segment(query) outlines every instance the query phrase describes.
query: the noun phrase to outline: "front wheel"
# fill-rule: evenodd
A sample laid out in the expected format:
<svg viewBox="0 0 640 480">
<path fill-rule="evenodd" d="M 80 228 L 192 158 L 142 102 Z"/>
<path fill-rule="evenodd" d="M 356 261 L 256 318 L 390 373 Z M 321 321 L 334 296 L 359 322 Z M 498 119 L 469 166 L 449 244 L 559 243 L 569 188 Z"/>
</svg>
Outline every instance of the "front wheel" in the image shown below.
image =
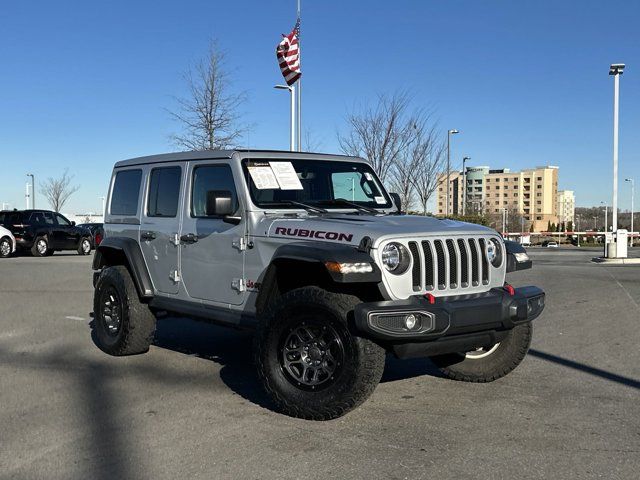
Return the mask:
<svg viewBox="0 0 640 480">
<path fill-rule="evenodd" d="M 10 256 L 12 252 L 12 248 L 13 246 L 11 240 L 7 237 L 3 237 L 0 241 L 0 258 L 6 258 Z"/>
<path fill-rule="evenodd" d="M 502 341 L 494 345 L 480 348 L 473 351 L 431 357 L 431 359 L 445 376 L 458 381 L 484 383 L 496 380 L 506 375 L 512 371 L 522 362 L 530 346 L 533 329 L 531 322 L 514 327 Z"/>
<path fill-rule="evenodd" d="M 36 257 L 42 257 L 50 255 L 50 251 L 47 237 L 41 236 L 36 238 L 32 246 L 31 251 L 32 255 Z"/>
<path fill-rule="evenodd" d="M 377 344 L 353 334 L 348 327 L 349 318 L 359 301 L 356 297 L 331 293 L 317 287 L 304 287 L 286 293 L 276 301 L 262 317 L 255 338 L 255 355 L 258 372 L 264 387 L 280 411 L 291 416 L 315 420 L 329 420 L 343 415 L 364 402 L 371 394 L 379 382 L 383 372 L 386 352 Z"/>
</svg>

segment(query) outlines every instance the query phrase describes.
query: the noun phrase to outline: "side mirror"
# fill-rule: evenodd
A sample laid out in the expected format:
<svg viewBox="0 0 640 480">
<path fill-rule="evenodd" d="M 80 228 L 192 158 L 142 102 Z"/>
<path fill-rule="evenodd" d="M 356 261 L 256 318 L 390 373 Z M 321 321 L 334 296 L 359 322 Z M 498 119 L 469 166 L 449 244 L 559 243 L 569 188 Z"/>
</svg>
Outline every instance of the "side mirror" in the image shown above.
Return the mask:
<svg viewBox="0 0 640 480">
<path fill-rule="evenodd" d="M 76 226 L 76 222 L 75 221 L 71 221 L 71 225 L 74 226 Z"/>
<path fill-rule="evenodd" d="M 211 190 L 207 191 L 206 202 L 206 216 L 215 216 L 222 217 L 232 215 L 235 211 L 233 203 L 233 197 L 231 192 L 226 190 Z"/>
<path fill-rule="evenodd" d="M 401 213 L 401 209 L 402 203 L 400 195 L 397 193 L 390 193 L 390 195 L 397 209 L 398 213 Z"/>
</svg>

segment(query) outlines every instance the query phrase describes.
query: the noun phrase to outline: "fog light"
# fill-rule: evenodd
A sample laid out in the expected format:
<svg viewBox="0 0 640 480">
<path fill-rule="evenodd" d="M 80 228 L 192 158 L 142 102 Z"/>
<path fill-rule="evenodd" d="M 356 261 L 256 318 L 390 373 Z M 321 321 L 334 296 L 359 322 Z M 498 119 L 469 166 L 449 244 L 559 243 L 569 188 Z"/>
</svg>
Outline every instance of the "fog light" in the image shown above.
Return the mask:
<svg viewBox="0 0 640 480">
<path fill-rule="evenodd" d="M 404 324 L 405 322 L 405 326 L 408 330 L 412 330 L 419 324 L 418 320 L 414 314 L 410 314 L 405 317 Z"/>
</svg>

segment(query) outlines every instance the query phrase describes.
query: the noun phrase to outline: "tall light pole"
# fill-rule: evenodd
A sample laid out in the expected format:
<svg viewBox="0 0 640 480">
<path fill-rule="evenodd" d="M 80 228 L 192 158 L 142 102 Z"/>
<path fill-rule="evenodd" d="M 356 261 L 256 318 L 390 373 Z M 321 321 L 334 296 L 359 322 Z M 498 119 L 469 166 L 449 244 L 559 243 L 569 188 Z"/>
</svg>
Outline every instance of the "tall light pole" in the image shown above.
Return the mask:
<svg viewBox="0 0 640 480">
<path fill-rule="evenodd" d="M 630 242 L 630 246 L 633 246 L 633 242 L 634 222 L 634 179 L 630 178 L 626 178 L 625 181 L 631 183 L 631 227 Z"/>
<path fill-rule="evenodd" d="M 601 201 L 601 204 L 604 205 L 605 210 L 604 223 L 604 231 L 607 232 L 608 232 L 608 208 L 607 204 L 603 201 Z"/>
<path fill-rule="evenodd" d="M 450 183 L 449 185 L 450 179 L 450 139 L 452 134 L 457 134 L 460 132 L 455 129 L 449 129 L 447 135 L 447 162 L 446 185 L 446 204 L 445 215 L 449 216 L 450 191 Z"/>
<path fill-rule="evenodd" d="M 32 196 L 31 204 L 31 208 L 34 209 L 35 209 L 35 186 L 34 175 L 30 173 L 29 173 L 25 176 L 31 177 L 31 198 Z"/>
<path fill-rule="evenodd" d="M 471 157 L 466 156 L 464 157 L 463 158 L 463 198 L 462 211 L 462 215 L 464 216 L 466 212 L 466 194 L 467 190 L 466 171 L 466 161 L 471 159 Z"/>
<path fill-rule="evenodd" d="M 288 90 L 290 94 L 290 151 L 295 151 L 296 136 L 295 135 L 296 125 L 295 94 L 295 89 L 293 86 L 283 85 L 275 85 L 274 87 L 275 89 Z"/>
<path fill-rule="evenodd" d="M 610 66 L 609 75 L 614 76 L 614 103 L 613 136 L 613 191 L 612 214 L 612 228 L 614 232 L 617 231 L 618 180 L 618 142 L 619 120 L 619 77 L 623 72 L 626 64 L 611 64 Z"/>
<path fill-rule="evenodd" d="M 102 196 L 98 198 L 100 198 L 102 202 L 102 213 L 103 217 L 104 217 L 106 213 L 105 210 L 105 205 L 106 197 L 104 196 Z"/>
</svg>

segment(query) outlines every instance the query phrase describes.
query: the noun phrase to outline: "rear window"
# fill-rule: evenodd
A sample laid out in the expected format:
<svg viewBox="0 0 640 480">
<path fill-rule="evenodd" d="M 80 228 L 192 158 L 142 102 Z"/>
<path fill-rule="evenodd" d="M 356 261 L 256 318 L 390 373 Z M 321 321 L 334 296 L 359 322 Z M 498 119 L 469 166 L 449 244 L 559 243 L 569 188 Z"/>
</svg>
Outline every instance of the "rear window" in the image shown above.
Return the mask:
<svg viewBox="0 0 640 480">
<path fill-rule="evenodd" d="M 147 215 L 151 217 L 175 217 L 177 214 L 180 190 L 181 168 L 176 166 L 153 169 L 151 173 L 148 198 Z"/>
<path fill-rule="evenodd" d="M 136 216 L 138 209 L 138 200 L 142 174 L 142 170 L 126 170 L 117 172 L 114 184 L 111 197 L 110 214 L 115 215 Z"/>
</svg>

